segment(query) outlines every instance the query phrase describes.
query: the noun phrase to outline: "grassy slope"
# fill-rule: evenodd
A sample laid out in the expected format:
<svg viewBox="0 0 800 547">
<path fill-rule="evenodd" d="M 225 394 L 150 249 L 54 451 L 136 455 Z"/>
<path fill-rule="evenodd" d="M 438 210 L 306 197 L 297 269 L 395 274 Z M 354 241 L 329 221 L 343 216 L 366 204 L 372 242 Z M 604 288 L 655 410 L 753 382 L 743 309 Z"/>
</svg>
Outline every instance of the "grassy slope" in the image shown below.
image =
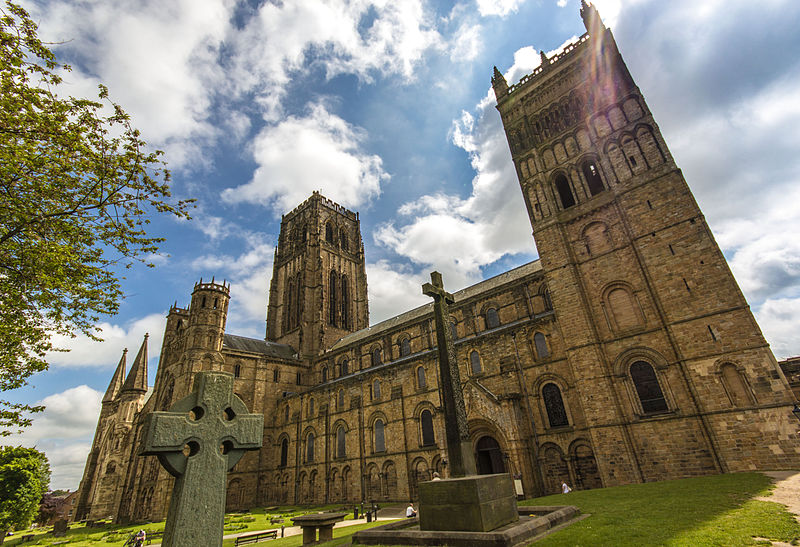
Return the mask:
<svg viewBox="0 0 800 547">
<path fill-rule="evenodd" d="M 543 505 L 568 504 L 576 506 L 592 516 L 536 543 L 537 547 L 586 545 L 630 546 L 653 545 L 688 546 L 710 545 L 733 546 L 759 544 L 753 537 L 758 537 L 796 543 L 800 537 L 800 526 L 782 504 L 752 500 L 756 496 L 768 494 L 772 486 L 768 477 L 758 473 L 742 473 L 662 482 L 630 485 L 551 496 L 524 501 L 524 505 Z"/>
<path fill-rule="evenodd" d="M 658 545 L 681 546 L 734 546 L 759 544 L 755 537 L 798 544 L 800 540 L 800 526 L 781 504 L 753 500 L 756 496 L 768 494 L 772 482 L 760 473 L 743 473 L 652 483 L 631 485 L 552 496 L 524 501 L 524 505 L 575 505 L 591 516 L 536 543 L 536 547 L 571 546 L 631 546 Z M 121 544 L 125 533 L 138 527 L 96 529 L 72 528 L 69 534 L 70 546 L 108 546 Z M 334 530 L 335 541 L 323 544 L 327 547 L 349 542 L 349 536 L 357 530 L 376 525 L 382 522 L 348 527 Z M 256 544 L 273 547 L 292 547 L 301 545 L 302 535 Z M 257 521 L 248 525 L 248 530 L 276 528 L 267 524 L 264 511 L 253 511 Z M 61 538 L 37 534 L 38 545 L 47 545 Z M 118 528 L 120 541 L 109 541 L 108 533 Z M 16 545 L 22 532 L 18 532 L 3 545 Z M 145 529 L 164 529 L 162 522 L 146 525 Z M 290 513 L 290 508 L 281 508 L 283 515 Z M 233 540 L 227 540 L 225 546 L 233 545 Z"/>
</svg>

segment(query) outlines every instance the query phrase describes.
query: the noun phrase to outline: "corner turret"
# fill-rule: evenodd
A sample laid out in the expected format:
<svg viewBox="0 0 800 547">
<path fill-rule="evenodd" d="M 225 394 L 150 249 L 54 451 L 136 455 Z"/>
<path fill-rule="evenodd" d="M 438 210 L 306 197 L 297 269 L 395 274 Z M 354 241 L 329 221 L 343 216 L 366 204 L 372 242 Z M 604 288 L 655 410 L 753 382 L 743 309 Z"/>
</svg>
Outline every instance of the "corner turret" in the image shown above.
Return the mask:
<svg viewBox="0 0 800 547">
<path fill-rule="evenodd" d="M 580 15 L 584 23 L 586 29 L 590 36 L 595 36 L 599 37 L 605 29 L 604 25 L 598 11 L 592 3 L 588 3 L 584 0 L 581 1 Z"/>
<path fill-rule="evenodd" d="M 211 282 L 205 282 L 201 279 L 194 287 L 189 308 L 188 328 L 189 332 L 188 348 L 221 351 L 227 316 L 228 306 L 230 298 L 230 284 L 222 283 L 216 283 L 212 277 Z"/>
<path fill-rule="evenodd" d="M 491 81 L 492 85 L 495 95 L 498 100 L 502 97 L 506 95 L 508 91 L 508 85 L 506 79 L 495 65 L 493 68 L 493 75 Z"/>
</svg>

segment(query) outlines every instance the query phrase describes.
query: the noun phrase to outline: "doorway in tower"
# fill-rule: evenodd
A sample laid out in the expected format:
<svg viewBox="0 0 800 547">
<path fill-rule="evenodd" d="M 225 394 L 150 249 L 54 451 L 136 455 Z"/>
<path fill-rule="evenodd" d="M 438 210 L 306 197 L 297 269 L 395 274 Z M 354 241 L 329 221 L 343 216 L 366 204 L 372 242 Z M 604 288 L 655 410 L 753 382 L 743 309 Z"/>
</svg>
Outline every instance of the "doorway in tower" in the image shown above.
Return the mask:
<svg viewBox="0 0 800 547">
<path fill-rule="evenodd" d="M 503 473 L 506 471 L 503 459 L 503 455 L 498 442 L 492 436 L 483 436 L 476 442 L 476 463 L 478 474 L 494 474 Z"/>
</svg>

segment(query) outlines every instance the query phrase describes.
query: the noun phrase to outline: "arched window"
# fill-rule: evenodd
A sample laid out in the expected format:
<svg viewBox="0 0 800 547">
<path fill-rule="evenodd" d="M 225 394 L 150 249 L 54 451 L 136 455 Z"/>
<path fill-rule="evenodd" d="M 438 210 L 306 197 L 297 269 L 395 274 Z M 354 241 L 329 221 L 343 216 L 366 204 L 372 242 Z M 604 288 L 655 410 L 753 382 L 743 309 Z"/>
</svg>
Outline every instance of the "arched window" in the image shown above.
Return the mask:
<svg viewBox="0 0 800 547">
<path fill-rule="evenodd" d="M 328 243 L 334 243 L 334 232 L 333 227 L 330 222 L 327 222 L 325 228 L 325 238 Z"/>
<path fill-rule="evenodd" d="M 328 367 L 324 367 L 323 366 L 321 375 L 323 383 L 328 381 Z"/>
<path fill-rule="evenodd" d="M 470 362 L 472 374 L 476 374 L 481 373 L 482 369 L 480 357 L 477 351 L 473 350 L 470 354 Z"/>
<path fill-rule="evenodd" d="M 345 230 L 341 229 L 339 233 L 340 241 L 340 245 L 343 250 L 348 250 L 349 246 L 347 234 Z"/>
<path fill-rule="evenodd" d="M 106 474 L 111 474 L 115 473 L 116 469 L 116 466 L 114 462 L 111 462 L 107 465 L 106 470 Z"/>
<path fill-rule="evenodd" d="M 432 416 L 431 412 L 426 409 L 420 415 L 420 422 L 422 442 L 422 446 L 429 446 L 435 444 Z"/>
<path fill-rule="evenodd" d="M 411 350 L 410 341 L 408 337 L 404 337 L 398 342 L 400 355 L 402 357 L 410 354 Z"/>
<path fill-rule="evenodd" d="M 372 350 L 371 355 L 371 366 L 376 366 L 381 364 L 381 352 L 380 348 L 377 347 Z"/>
<path fill-rule="evenodd" d="M 721 367 L 721 374 L 730 399 L 733 406 L 746 406 L 753 403 L 748 390 L 740 373 L 733 364 L 727 363 Z"/>
<path fill-rule="evenodd" d="M 347 359 L 343 359 L 340 363 L 340 376 L 344 376 L 348 374 L 349 374 L 349 362 Z"/>
<path fill-rule="evenodd" d="M 348 280 L 346 275 L 342 275 L 340 279 L 341 291 L 341 327 L 345 329 L 349 329 L 349 301 L 350 303 L 349 295 Z"/>
<path fill-rule="evenodd" d="M 313 417 L 314 416 L 315 406 L 315 402 L 314 398 L 310 398 L 309 401 L 308 406 L 309 412 L 309 416 Z"/>
<path fill-rule="evenodd" d="M 306 462 L 313 462 L 315 457 L 314 450 L 315 436 L 313 432 L 309 432 L 306 438 Z"/>
<path fill-rule="evenodd" d="M 279 380 L 279 369 L 275 369 L 273 372 L 273 380 L 274 382 L 278 382 Z"/>
<path fill-rule="evenodd" d="M 340 425 L 336 432 L 336 458 L 346 458 L 346 432 L 344 426 Z"/>
<path fill-rule="evenodd" d="M 458 333 L 456 324 L 453 320 L 449 323 L 451 335 L 453 341 L 457 340 L 458 336 Z"/>
<path fill-rule="evenodd" d="M 425 371 L 424 367 L 421 366 L 417 368 L 417 382 L 419 390 L 423 390 L 427 389 Z"/>
<path fill-rule="evenodd" d="M 162 404 L 162 410 L 168 410 L 171 404 L 173 395 L 175 382 L 173 377 L 171 378 L 164 393 Z"/>
<path fill-rule="evenodd" d="M 375 379 L 372 384 L 372 399 L 375 400 L 380 400 L 381 398 L 381 390 L 380 381 L 379 379 Z"/>
<path fill-rule="evenodd" d="M 301 372 L 297 372 L 296 375 L 296 385 L 301 385 L 302 383 L 302 377 Z"/>
<path fill-rule="evenodd" d="M 555 184 L 563 209 L 566 209 L 575 205 L 575 200 L 569 185 L 569 183 L 565 175 L 560 174 L 555 177 Z"/>
<path fill-rule="evenodd" d="M 294 283 L 290 280 L 288 284 L 287 294 L 286 311 L 286 329 L 289 330 L 294 327 L 294 319 L 295 313 L 294 306 L 295 302 L 294 291 Z"/>
<path fill-rule="evenodd" d="M 548 289 L 545 286 L 541 292 L 542 297 L 544 302 L 545 310 L 552 310 L 553 308 L 551 297 Z"/>
<path fill-rule="evenodd" d="M 550 355 L 545 336 L 540 332 L 536 332 L 534 335 L 534 342 L 536 350 L 537 355 L 539 359 L 543 359 L 549 357 Z"/>
<path fill-rule="evenodd" d="M 546 383 L 542 389 L 542 393 L 548 417 L 550 423 L 550 427 L 556 427 L 569 425 L 568 419 L 564 405 L 560 390 L 556 384 L 552 383 Z"/>
<path fill-rule="evenodd" d="M 286 467 L 288 460 L 288 439 L 284 438 L 281 442 L 280 463 L 280 467 Z"/>
<path fill-rule="evenodd" d="M 301 229 L 301 239 L 302 243 L 306 242 L 308 238 L 308 231 L 307 226 L 304 225 Z"/>
<path fill-rule="evenodd" d="M 596 164 L 592 161 L 587 161 L 583 163 L 581 168 L 588 185 L 590 193 L 593 196 L 605 190 L 605 189 Z"/>
<path fill-rule="evenodd" d="M 496 328 L 500 326 L 500 321 L 498 311 L 493 307 L 486 309 L 485 315 L 486 327 L 488 329 Z"/>
<path fill-rule="evenodd" d="M 642 407 L 643 412 L 647 414 L 667 411 L 668 407 L 653 368 L 649 363 L 642 361 L 637 361 L 631 365 L 630 370 L 631 378 L 633 382 Z"/>
<path fill-rule="evenodd" d="M 344 410 L 344 390 L 339 390 L 337 398 L 337 409 L 341 411 L 342 410 Z"/>
<path fill-rule="evenodd" d="M 288 405 L 284 407 L 284 422 L 287 423 L 289 422 L 289 407 Z"/>
<path fill-rule="evenodd" d="M 373 428 L 374 432 L 374 452 L 385 452 L 385 446 L 384 422 L 380 419 L 375 420 Z"/>
<path fill-rule="evenodd" d="M 336 272 L 331 270 L 329 277 L 329 324 L 336 327 L 337 303 L 337 285 Z"/>
<path fill-rule="evenodd" d="M 234 376 L 235 378 L 239 378 L 241 373 L 241 367 L 238 363 L 234 368 Z"/>
<path fill-rule="evenodd" d="M 607 301 L 617 328 L 620 330 L 639 326 L 641 322 L 636 303 L 633 296 L 626 287 L 618 286 L 609 291 L 607 297 Z"/>
</svg>

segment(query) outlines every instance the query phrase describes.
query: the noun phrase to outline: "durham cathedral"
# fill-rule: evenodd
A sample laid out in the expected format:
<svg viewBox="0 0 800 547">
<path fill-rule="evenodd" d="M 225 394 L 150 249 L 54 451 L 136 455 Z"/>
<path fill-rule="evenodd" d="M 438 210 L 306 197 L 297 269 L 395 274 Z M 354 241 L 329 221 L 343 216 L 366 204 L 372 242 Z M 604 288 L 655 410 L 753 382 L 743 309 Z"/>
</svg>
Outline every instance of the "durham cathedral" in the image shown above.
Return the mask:
<svg viewBox="0 0 800 547">
<path fill-rule="evenodd" d="M 562 481 L 581 489 L 729 472 L 800 467 L 799 426 L 791 414 L 794 397 L 640 91 L 594 7 L 582 1 L 581 14 L 588 32 L 566 47 L 512 86 L 495 67 L 492 84 L 540 258 L 454 293 L 449 322 L 459 363 L 470 434 L 479 473 L 510 473 L 520 496 L 531 497 L 557 492 Z M 365 258 L 358 215 L 316 193 L 282 218 L 268 300 L 266 337 L 257 340 L 225 332 L 231 287 L 214 281 L 196 283 L 187 308 L 173 306 L 169 312 L 154 386 L 147 386 L 147 338 L 128 368 L 124 353 L 108 387 L 80 488 L 76 519 L 112 517 L 118 522 L 164 519 L 174 481 L 154 456 L 140 456 L 144 417 L 153 411 L 166 410 L 189 393 L 197 371 L 226 371 L 234 376 L 234 390 L 251 412 L 264 414 L 263 448 L 247 453 L 227 477 L 227 510 L 282 504 L 346 504 L 416 499 L 418 483 L 448 472 L 432 303 L 370 326 Z"/>
</svg>

